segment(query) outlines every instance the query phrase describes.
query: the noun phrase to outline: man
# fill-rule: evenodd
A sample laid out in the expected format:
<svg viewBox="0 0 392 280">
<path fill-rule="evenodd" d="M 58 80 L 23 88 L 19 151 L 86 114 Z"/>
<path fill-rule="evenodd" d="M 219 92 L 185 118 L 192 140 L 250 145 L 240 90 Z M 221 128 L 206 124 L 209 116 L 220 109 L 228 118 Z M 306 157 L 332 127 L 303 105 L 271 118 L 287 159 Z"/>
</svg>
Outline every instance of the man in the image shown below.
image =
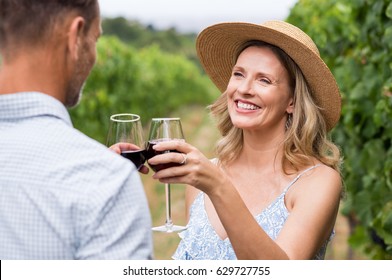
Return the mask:
<svg viewBox="0 0 392 280">
<path fill-rule="evenodd" d="M 72 107 L 78 103 L 83 85 L 96 60 L 96 42 L 101 33 L 98 0 L 0 0 L 0 49 L 1 53 L 0 82 L 0 259 L 152 259 L 151 220 L 145 195 L 137 170 L 131 163 L 73 128 L 66 107 Z"/>
</svg>

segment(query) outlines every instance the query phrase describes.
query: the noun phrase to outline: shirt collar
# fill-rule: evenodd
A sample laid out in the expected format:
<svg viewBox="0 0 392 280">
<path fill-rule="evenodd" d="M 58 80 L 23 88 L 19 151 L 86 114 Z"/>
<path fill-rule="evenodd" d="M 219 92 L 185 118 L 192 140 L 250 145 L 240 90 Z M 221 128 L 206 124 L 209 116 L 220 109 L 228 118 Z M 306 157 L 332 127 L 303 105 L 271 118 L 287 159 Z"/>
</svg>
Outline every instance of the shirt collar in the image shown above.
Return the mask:
<svg viewBox="0 0 392 280">
<path fill-rule="evenodd" d="M 37 92 L 23 92 L 19 93 L 6 94 L 0 95 L 0 120 L 29 118 L 34 117 L 48 115 L 58 118 L 64 121 L 67 125 L 72 126 L 72 123 L 68 112 L 65 106 L 58 100 L 53 97 L 43 93 Z"/>
</svg>

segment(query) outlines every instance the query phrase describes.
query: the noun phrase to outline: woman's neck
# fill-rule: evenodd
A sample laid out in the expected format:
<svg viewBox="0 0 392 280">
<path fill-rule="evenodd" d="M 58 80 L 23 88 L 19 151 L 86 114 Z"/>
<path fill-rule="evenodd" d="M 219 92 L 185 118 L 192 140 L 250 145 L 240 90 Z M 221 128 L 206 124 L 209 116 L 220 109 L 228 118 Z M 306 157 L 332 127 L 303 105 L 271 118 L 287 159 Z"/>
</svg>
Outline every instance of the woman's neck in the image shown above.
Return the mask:
<svg viewBox="0 0 392 280">
<path fill-rule="evenodd" d="M 243 147 L 240 153 L 236 159 L 228 164 L 226 168 L 232 169 L 233 168 L 238 170 L 238 171 L 246 169 L 248 171 L 255 169 L 258 173 L 262 170 L 266 172 L 274 172 L 282 170 L 283 144 L 284 142 L 284 132 L 275 134 L 271 133 L 267 135 L 253 132 L 244 131 Z"/>
</svg>

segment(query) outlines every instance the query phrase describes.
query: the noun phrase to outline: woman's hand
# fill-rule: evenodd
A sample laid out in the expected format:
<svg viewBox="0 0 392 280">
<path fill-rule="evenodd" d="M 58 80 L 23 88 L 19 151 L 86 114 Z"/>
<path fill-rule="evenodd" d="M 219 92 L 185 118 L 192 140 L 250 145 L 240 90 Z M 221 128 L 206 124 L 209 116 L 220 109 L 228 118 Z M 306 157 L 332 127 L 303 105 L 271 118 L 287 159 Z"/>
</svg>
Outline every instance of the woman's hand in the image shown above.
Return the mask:
<svg viewBox="0 0 392 280">
<path fill-rule="evenodd" d="M 182 165 L 166 168 L 154 173 L 153 178 L 158 180 L 163 183 L 177 183 L 190 185 L 199 189 L 208 194 L 216 190 L 220 186 L 224 185 L 223 180 L 226 180 L 226 177 L 217 165 L 213 163 L 207 158 L 196 148 L 186 142 L 173 140 L 160 142 L 152 147 L 157 151 L 175 150 L 178 152 L 163 153 L 153 157 L 147 161 L 150 165 L 165 164 L 175 162 Z"/>
<path fill-rule="evenodd" d="M 121 142 L 119 142 L 109 147 L 109 149 L 110 149 L 118 154 L 121 154 L 121 151 L 138 150 L 142 149 L 141 148 L 131 143 Z M 147 174 L 149 173 L 149 169 L 147 166 L 143 165 L 139 170 L 139 172 L 143 174 Z"/>
</svg>

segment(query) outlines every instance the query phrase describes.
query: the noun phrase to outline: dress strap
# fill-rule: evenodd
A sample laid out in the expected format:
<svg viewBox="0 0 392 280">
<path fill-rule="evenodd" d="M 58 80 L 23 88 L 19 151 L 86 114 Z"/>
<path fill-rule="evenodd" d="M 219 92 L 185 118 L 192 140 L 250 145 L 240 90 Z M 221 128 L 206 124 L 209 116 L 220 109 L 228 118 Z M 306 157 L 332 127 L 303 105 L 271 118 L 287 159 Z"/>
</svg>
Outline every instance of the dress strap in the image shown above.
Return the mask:
<svg viewBox="0 0 392 280">
<path fill-rule="evenodd" d="M 293 181 L 289 183 L 289 184 L 284 191 L 285 194 L 289 189 L 302 175 L 315 168 L 319 166 L 321 166 L 321 164 L 317 164 L 315 165 L 310 167 L 306 169 L 296 176 Z"/>
</svg>

